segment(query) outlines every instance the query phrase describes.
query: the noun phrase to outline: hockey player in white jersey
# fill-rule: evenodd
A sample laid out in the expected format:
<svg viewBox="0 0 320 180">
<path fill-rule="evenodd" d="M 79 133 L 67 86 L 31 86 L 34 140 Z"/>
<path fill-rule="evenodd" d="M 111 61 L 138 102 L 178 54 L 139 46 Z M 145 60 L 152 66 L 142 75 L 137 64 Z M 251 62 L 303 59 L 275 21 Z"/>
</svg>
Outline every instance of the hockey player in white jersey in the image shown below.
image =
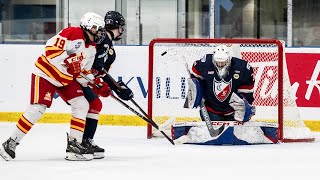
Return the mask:
<svg viewBox="0 0 320 180">
<path fill-rule="evenodd" d="M 96 43 L 99 39 L 104 29 L 104 19 L 99 15 L 88 11 L 81 19 L 80 27 L 71 27 L 63 29 L 56 35 L 49 39 L 46 43 L 44 51 L 37 60 L 35 64 L 35 69 L 32 74 L 31 85 L 31 94 L 30 103 L 23 114 L 19 119 L 13 132 L 7 141 L 0 146 L 0 156 L 6 160 L 13 160 L 16 156 L 15 151 L 16 147 L 33 126 L 42 116 L 47 108 L 51 106 L 54 94 L 57 92 L 71 107 L 70 132 L 67 139 L 66 158 L 64 159 L 77 161 L 82 160 L 89 160 L 93 159 L 93 150 L 82 145 L 83 134 L 86 121 L 86 116 L 89 109 L 89 104 L 84 95 L 80 85 L 87 86 L 87 81 L 79 75 L 81 71 L 89 77 L 94 78 L 90 71 L 96 54 Z M 105 85 L 100 91 L 109 91 L 108 85 Z"/>
</svg>

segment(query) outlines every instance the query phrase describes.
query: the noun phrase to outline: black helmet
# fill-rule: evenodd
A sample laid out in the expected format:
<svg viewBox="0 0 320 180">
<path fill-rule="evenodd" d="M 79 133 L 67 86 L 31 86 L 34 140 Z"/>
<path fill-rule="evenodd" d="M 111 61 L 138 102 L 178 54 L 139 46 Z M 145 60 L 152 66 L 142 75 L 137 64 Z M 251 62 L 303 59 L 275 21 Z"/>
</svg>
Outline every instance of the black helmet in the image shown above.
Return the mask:
<svg viewBox="0 0 320 180">
<path fill-rule="evenodd" d="M 115 11 L 108 11 L 105 16 L 104 18 L 105 22 L 105 25 L 106 29 L 115 29 L 121 27 L 125 25 L 125 20 L 124 18 L 119 12 Z"/>
</svg>

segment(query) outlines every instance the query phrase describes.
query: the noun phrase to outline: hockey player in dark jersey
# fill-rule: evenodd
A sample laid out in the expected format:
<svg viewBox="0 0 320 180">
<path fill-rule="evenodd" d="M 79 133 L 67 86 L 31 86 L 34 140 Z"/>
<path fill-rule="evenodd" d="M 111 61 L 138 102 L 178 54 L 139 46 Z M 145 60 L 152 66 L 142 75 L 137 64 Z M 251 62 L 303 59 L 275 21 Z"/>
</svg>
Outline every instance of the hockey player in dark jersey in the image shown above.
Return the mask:
<svg viewBox="0 0 320 180">
<path fill-rule="evenodd" d="M 103 85 L 103 84 L 107 83 L 110 88 L 123 100 L 129 100 L 133 98 L 133 92 L 122 82 L 118 82 L 122 89 L 118 89 L 114 82 L 106 76 L 105 77 L 105 72 L 109 71 L 110 67 L 116 59 L 116 54 L 113 45 L 113 41 L 117 41 L 121 39 L 121 36 L 124 31 L 125 21 L 124 17 L 120 13 L 116 11 L 110 11 L 106 13 L 104 20 L 105 22 L 106 35 L 97 43 L 97 51 L 93 65 L 92 70 L 92 74 L 96 77 L 95 79 L 96 83 Z M 95 144 L 93 140 L 97 127 L 99 114 L 102 108 L 102 103 L 99 97 L 105 97 L 109 96 L 109 92 L 98 93 L 102 91 L 98 89 L 93 85 L 90 87 L 83 87 L 84 94 L 90 105 L 90 108 L 86 118 L 86 124 L 83 137 L 83 142 L 86 142 L 87 146 L 91 146 L 94 151 L 94 159 L 99 159 L 104 158 L 104 154 L 105 150 Z"/>
<path fill-rule="evenodd" d="M 214 50 L 213 54 L 207 54 L 199 60 L 195 61 L 192 67 L 188 81 L 188 94 L 186 99 L 185 108 L 196 108 L 200 106 L 200 116 L 203 122 L 177 123 L 173 125 L 173 138 L 177 144 L 184 143 L 212 145 L 230 144 L 239 145 L 249 144 L 272 143 L 276 142 L 277 127 L 265 127 L 268 125 L 254 122 L 248 122 L 255 113 L 255 108 L 252 104 L 254 100 L 254 78 L 253 69 L 248 62 L 238 58 L 232 57 L 229 48 L 225 45 L 218 45 Z M 214 129 L 212 124 L 216 124 L 218 128 Z"/>
</svg>

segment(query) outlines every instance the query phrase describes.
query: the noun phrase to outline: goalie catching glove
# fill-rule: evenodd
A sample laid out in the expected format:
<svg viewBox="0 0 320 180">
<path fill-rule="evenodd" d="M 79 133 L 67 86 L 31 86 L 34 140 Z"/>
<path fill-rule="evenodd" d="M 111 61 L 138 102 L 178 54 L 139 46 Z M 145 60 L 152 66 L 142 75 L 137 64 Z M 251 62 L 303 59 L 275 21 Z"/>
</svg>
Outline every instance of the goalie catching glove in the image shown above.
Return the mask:
<svg viewBox="0 0 320 180">
<path fill-rule="evenodd" d="M 116 91 L 117 95 L 123 100 L 131 100 L 134 96 L 134 95 L 130 88 L 128 88 L 124 82 L 120 80 L 120 81 L 117 82 L 120 86 L 122 89 L 118 89 L 118 91 Z"/>
<path fill-rule="evenodd" d="M 94 84 L 93 84 L 89 82 L 88 85 L 95 93 L 96 94 L 103 97 L 109 97 L 107 96 L 111 95 L 111 90 L 107 83 L 103 81 L 104 80 L 100 78 L 96 78 L 92 80 L 96 83 Z M 95 86 L 97 85 L 101 87 L 99 87 Z"/>
<path fill-rule="evenodd" d="M 240 98 L 237 94 L 233 93 L 232 94 L 229 103 L 230 106 L 235 110 L 234 117 L 235 120 L 238 121 L 246 122 L 250 120 L 253 115 L 255 115 L 255 106 L 250 105 L 246 99 L 244 98 Z"/>
</svg>

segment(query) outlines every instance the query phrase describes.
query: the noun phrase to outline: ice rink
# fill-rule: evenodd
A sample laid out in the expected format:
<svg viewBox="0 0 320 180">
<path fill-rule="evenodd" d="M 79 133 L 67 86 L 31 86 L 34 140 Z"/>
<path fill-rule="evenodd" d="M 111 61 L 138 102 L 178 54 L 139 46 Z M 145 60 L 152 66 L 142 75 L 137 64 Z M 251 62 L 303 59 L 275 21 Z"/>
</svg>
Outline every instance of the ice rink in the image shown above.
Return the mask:
<svg viewBox="0 0 320 180">
<path fill-rule="evenodd" d="M 98 126 L 95 142 L 106 149 L 106 158 L 85 162 L 72 162 L 64 160 L 66 144 L 66 134 L 69 130 L 69 124 L 36 124 L 30 132 L 21 142 L 16 151 L 17 155 L 15 160 L 7 162 L 0 158 L 0 180 L 62 180 L 66 179 L 81 180 L 126 180 L 130 179 L 141 180 L 198 180 L 202 179 L 211 180 L 273 180 L 277 179 L 298 180 L 318 180 L 320 168 L 320 133 L 315 133 L 316 143 L 298 143 L 267 145 L 235 146 L 224 146 L 172 145 L 165 139 L 146 139 L 146 127 L 132 127 Z M 0 139 L 1 143 L 6 140 L 14 129 L 15 123 L 0 123 Z"/>
</svg>

